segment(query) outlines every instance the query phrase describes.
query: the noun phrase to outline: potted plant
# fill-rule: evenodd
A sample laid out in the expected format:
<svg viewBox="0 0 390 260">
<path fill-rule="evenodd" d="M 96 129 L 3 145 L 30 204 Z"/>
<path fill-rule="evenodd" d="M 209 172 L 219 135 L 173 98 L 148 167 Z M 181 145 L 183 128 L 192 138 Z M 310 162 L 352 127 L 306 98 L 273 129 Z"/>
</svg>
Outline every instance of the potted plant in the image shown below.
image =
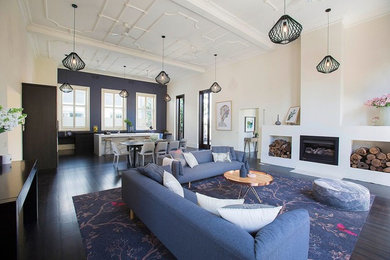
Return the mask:
<svg viewBox="0 0 390 260">
<path fill-rule="evenodd" d="M 381 123 L 381 125 L 386 125 L 384 126 L 390 125 L 390 94 L 387 94 L 380 97 L 376 97 L 365 102 L 365 105 L 375 107 L 379 110 L 379 119 Z"/>
<path fill-rule="evenodd" d="M 132 122 L 130 120 L 126 119 L 124 121 L 127 125 L 127 131 L 130 132 L 134 132 L 134 128 Z"/>
</svg>

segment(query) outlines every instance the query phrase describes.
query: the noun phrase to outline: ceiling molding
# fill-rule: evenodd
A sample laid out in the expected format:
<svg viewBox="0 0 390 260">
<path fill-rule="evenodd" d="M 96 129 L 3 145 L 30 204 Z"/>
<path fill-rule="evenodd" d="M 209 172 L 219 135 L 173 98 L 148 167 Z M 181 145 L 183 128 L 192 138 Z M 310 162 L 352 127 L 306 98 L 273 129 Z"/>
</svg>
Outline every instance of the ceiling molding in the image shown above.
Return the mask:
<svg viewBox="0 0 390 260">
<path fill-rule="evenodd" d="M 77 35 L 77 43 L 102 49 L 135 57 L 152 61 L 157 62 L 161 62 L 161 56 L 137 50 L 131 48 L 118 46 L 110 43 L 104 42 L 86 37 Z M 60 39 L 69 42 L 73 41 L 72 35 L 63 31 L 58 30 L 45 26 L 34 24 L 30 24 L 26 27 L 28 32 L 33 33 L 44 35 L 56 39 Z M 165 64 L 186 69 L 191 71 L 202 72 L 202 73 L 206 71 L 204 67 L 197 65 L 189 63 L 182 62 L 174 59 L 165 58 L 164 60 Z"/>
<path fill-rule="evenodd" d="M 242 38 L 263 49 L 269 50 L 274 48 L 273 44 L 269 41 L 268 35 L 262 33 L 252 26 L 248 24 L 223 8 L 211 1 L 207 0 L 171 0 L 171 1 L 184 8 L 190 11 L 194 12 L 212 22 L 215 24 L 220 26 Z"/>
</svg>

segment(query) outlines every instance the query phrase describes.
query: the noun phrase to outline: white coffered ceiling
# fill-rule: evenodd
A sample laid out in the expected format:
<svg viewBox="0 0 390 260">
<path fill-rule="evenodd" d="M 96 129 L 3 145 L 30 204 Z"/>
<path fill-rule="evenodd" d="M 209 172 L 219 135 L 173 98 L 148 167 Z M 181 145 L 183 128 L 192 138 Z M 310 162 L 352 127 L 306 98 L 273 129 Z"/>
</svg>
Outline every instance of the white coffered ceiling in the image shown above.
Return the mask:
<svg viewBox="0 0 390 260">
<path fill-rule="evenodd" d="M 283 13 L 283 0 L 72 0 L 18 0 L 28 20 L 27 30 L 32 34 L 38 54 L 57 60 L 60 68 L 65 53 L 69 53 L 72 49 L 73 10 L 70 4 L 75 3 L 79 6 L 76 11 L 76 50 L 85 62 L 87 70 L 119 75 L 123 75 L 123 65 L 127 65 L 126 76 L 154 79 L 161 69 L 162 35 L 166 35 L 165 45 L 166 69 L 171 78 L 179 77 L 206 71 L 214 63 L 213 54 L 218 53 L 219 64 L 233 61 L 271 50 L 276 47 L 268 40 L 268 32 L 274 23 Z M 326 24 L 325 8 L 333 8 L 332 21 L 341 20 L 348 23 L 353 23 L 390 12 L 390 0 L 287 0 L 287 13 L 301 23 L 307 32 Z"/>
</svg>

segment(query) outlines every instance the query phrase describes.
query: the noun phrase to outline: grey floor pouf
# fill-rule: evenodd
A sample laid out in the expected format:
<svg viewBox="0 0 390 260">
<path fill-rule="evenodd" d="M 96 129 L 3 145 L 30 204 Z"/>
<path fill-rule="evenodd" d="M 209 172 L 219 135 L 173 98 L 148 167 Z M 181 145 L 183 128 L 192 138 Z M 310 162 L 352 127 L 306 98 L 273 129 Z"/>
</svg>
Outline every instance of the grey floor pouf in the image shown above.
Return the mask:
<svg viewBox="0 0 390 260">
<path fill-rule="evenodd" d="M 336 179 L 332 179 L 323 178 L 314 180 L 313 185 L 313 195 L 318 201 L 323 203 L 340 209 L 352 211 L 368 211 L 370 204 L 370 194 L 369 190 L 365 187 L 361 185 L 354 183 Z"/>
</svg>

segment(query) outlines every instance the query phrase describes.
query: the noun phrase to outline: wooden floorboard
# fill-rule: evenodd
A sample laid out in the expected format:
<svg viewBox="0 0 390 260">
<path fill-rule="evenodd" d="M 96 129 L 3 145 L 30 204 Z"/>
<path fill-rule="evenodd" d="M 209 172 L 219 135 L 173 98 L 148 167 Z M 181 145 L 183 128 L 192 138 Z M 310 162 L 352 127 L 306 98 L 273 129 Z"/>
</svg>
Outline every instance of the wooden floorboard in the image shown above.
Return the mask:
<svg viewBox="0 0 390 260">
<path fill-rule="evenodd" d="M 121 186 L 121 176 L 113 169 L 111 157 L 83 156 L 62 156 L 59 161 L 59 166 L 56 170 L 43 172 L 39 172 L 39 218 L 38 225 L 27 227 L 23 249 L 22 259 L 86 259 L 86 257 L 72 200 L 73 196 L 109 189 Z M 351 259 L 390 259 L 390 188 L 385 186 L 364 183 L 358 182 L 368 187 L 373 194 L 377 195 L 353 253 Z M 260 165 L 253 155 L 249 159 L 252 168 L 268 172 L 275 175 L 297 177 L 311 180 L 315 177 L 291 173 L 289 168 L 280 167 L 269 165 Z M 126 166 L 126 162 L 122 161 L 120 166 L 123 170 Z"/>
</svg>

